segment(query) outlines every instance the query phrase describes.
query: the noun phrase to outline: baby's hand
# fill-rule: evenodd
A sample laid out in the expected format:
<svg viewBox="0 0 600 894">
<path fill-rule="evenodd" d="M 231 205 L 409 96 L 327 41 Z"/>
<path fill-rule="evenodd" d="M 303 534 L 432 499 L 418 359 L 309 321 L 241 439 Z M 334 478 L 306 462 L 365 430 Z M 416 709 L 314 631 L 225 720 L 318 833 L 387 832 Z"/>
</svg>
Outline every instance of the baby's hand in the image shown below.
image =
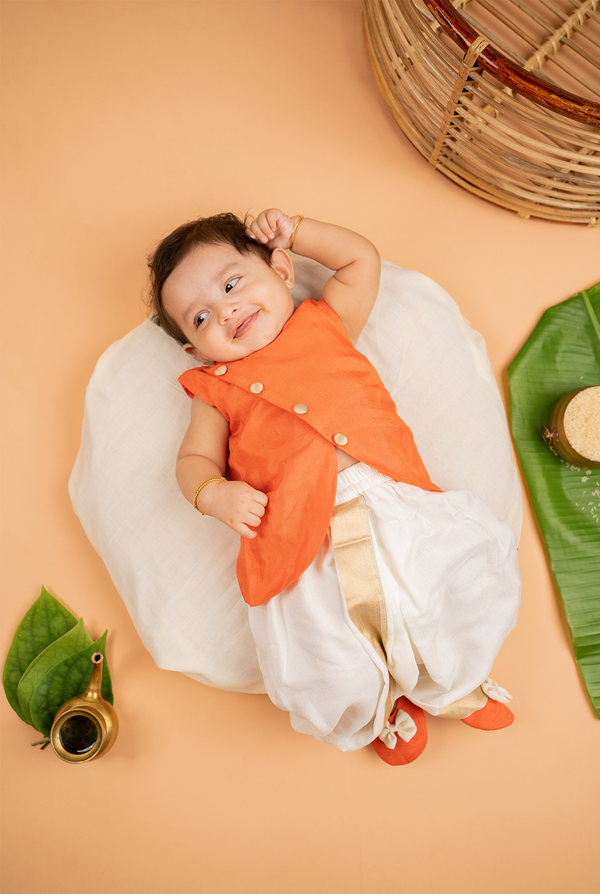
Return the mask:
<svg viewBox="0 0 600 894">
<path fill-rule="evenodd" d="M 212 516 L 218 519 L 244 538 L 253 539 L 257 536 L 257 532 L 250 529 L 259 526 L 268 502 L 268 497 L 263 493 L 240 481 L 212 482 L 204 489 L 200 507 L 204 514 Z"/>
<path fill-rule="evenodd" d="M 260 213 L 246 229 L 246 235 L 260 242 L 267 244 L 270 249 L 281 248 L 286 249 L 290 248 L 290 239 L 293 228 L 298 218 L 290 218 L 278 209 L 271 208 Z"/>
</svg>

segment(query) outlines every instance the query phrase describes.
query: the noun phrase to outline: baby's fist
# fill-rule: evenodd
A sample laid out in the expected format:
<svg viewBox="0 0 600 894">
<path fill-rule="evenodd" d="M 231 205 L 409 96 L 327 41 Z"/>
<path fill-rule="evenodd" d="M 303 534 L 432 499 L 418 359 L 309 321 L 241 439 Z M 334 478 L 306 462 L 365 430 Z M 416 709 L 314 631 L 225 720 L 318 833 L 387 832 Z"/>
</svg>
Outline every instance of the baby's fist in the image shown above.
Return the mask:
<svg viewBox="0 0 600 894">
<path fill-rule="evenodd" d="M 287 216 L 279 209 L 271 208 L 261 212 L 251 223 L 246 230 L 247 235 L 268 246 L 272 250 L 279 248 L 288 249 L 290 245 L 290 239 L 294 224 L 294 219 Z"/>
<path fill-rule="evenodd" d="M 241 536 L 253 540 L 256 536 L 255 528 L 259 526 L 264 515 L 268 500 L 267 495 L 240 481 L 217 482 L 207 497 L 210 501 L 207 513 L 217 518 Z"/>
</svg>

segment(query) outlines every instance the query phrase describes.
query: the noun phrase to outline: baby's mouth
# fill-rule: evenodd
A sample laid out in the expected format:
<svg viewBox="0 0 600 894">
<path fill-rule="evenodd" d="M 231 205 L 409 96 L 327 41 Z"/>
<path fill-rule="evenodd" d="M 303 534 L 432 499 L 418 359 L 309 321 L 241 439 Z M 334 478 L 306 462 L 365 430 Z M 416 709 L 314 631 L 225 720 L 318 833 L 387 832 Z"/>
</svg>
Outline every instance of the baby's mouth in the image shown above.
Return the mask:
<svg viewBox="0 0 600 894">
<path fill-rule="evenodd" d="M 234 339 L 244 335 L 252 326 L 257 316 L 258 311 L 243 320 L 239 325 L 234 331 L 233 337 Z"/>
</svg>

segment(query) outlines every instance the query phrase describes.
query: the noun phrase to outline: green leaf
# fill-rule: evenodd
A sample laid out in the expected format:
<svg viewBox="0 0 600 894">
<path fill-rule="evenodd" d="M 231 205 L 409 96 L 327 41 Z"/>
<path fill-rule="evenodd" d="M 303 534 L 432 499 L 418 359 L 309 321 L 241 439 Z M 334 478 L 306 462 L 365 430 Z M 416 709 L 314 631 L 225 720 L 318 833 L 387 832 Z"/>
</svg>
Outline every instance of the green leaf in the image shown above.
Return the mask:
<svg viewBox="0 0 600 894">
<path fill-rule="evenodd" d="M 23 675 L 17 688 L 18 699 L 26 723 L 34 725 L 31 715 L 31 700 L 39 684 L 51 668 L 63 661 L 67 657 L 78 653 L 93 642 L 83 627 L 83 619 L 80 619 L 74 627 L 57 640 L 51 644 L 35 658 Z"/>
<path fill-rule="evenodd" d="M 19 681 L 33 660 L 50 644 L 76 625 L 77 619 L 56 599 L 42 586 L 41 594 L 26 614 L 16 630 L 3 670 L 3 683 L 6 696 L 11 706 L 22 720 L 26 719 L 19 703 L 17 692 Z"/>
<path fill-rule="evenodd" d="M 600 470 L 579 469 L 560 460 L 543 442 L 541 429 L 548 421 L 551 410 L 564 394 L 577 388 L 600 385 L 600 343 L 588 306 L 600 317 L 600 283 L 587 291 L 588 302 L 583 293 L 547 310 L 508 370 L 510 393 L 512 429 L 523 471 L 549 555 L 551 567 L 562 599 L 574 646 L 575 657 L 596 713 L 600 718 Z"/>
<path fill-rule="evenodd" d="M 68 656 L 50 668 L 39 682 L 31 700 L 31 709 L 32 725 L 45 735 L 49 735 L 54 717 L 61 706 L 70 699 L 85 692 L 90 680 L 94 667 L 91 660 L 93 653 L 100 651 L 104 657 L 101 692 L 103 698 L 113 704 L 110 674 L 106 660 L 105 649 L 107 630 L 100 639 L 74 654 Z"/>
</svg>

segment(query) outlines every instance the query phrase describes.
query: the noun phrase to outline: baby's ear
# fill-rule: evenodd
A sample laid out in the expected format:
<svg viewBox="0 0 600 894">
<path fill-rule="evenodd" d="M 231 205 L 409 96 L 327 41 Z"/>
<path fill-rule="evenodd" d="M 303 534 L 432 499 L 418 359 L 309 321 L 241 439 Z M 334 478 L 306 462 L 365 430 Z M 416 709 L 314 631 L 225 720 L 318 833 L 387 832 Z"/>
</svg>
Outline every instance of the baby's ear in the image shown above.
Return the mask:
<svg viewBox="0 0 600 894">
<path fill-rule="evenodd" d="M 286 251 L 281 248 L 275 248 L 271 254 L 271 266 L 282 279 L 289 289 L 292 289 L 294 285 L 294 268 L 291 259 Z"/>
<path fill-rule="evenodd" d="M 205 359 L 192 344 L 187 343 L 183 345 L 184 351 L 198 361 L 203 362 Z"/>
</svg>

